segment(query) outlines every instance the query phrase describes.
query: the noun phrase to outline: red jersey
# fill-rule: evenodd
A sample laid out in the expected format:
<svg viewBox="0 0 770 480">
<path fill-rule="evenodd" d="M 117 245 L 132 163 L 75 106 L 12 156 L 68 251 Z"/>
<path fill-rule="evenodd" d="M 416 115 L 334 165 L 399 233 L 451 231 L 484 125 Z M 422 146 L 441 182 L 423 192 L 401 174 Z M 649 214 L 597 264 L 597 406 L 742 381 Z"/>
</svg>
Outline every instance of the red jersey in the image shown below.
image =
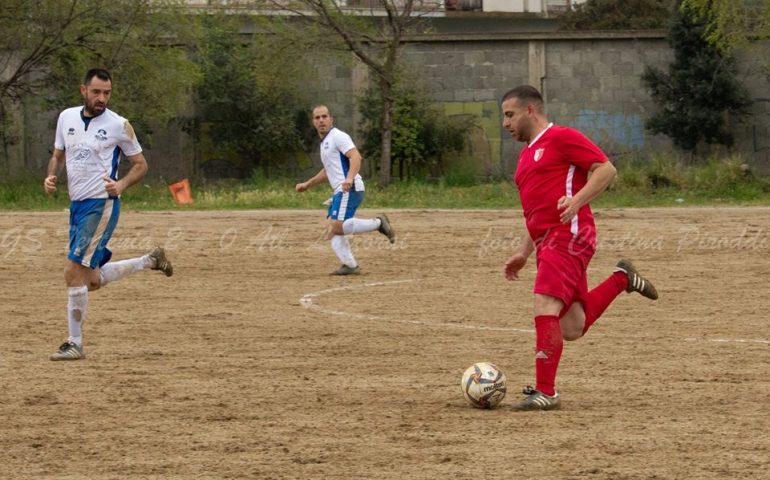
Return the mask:
<svg viewBox="0 0 770 480">
<path fill-rule="evenodd" d="M 556 238 L 576 238 L 595 246 L 596 231 L 593 216 L 589 205 L 583 205 L 571 222 L 564 224 L 560 221 L 560 212 L 557 208 L 557 202 L 562 196 L 571 197 L 586 185 L 590 168 L 594 164 L 608 161 L 607 156 L 593 143 L 574 128 L 550 125 L 522 150 L 514 177 L 518 188 L 528 231 L 531 237 L 537 244 L 545 239 L 546 234 L 556 235 Z"/>
</svg>

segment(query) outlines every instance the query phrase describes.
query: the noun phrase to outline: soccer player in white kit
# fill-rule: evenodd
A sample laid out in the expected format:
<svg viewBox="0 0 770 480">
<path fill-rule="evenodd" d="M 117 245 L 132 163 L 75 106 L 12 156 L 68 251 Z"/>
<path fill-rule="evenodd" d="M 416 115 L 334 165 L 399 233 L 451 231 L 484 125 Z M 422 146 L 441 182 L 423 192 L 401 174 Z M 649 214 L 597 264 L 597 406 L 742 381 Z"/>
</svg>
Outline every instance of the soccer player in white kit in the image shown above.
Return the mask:
<svg viewBox="0 0 770 480">
<path fill-rule="evenodd" d="M 359 173 L 362 158 L 348 134 L 334 127 L 334 120 L 326 104 L 313 107 L 312 116 L 313 123 L 321 140 L 320 151 L 323 168 L 314 176 L 305 182 L 296 184 L 295 190 L 302 193 L 315 185 L 328 180 L 333 192 L 332 200 L 328 210 L 325 238 L 329 239 L 333 250 L 341 262 L 341 266 L 332 275 L 348 275 L 360 273 L 360 269 L 345 235 L 358 234 L 374 231 L 378 231 L 387 237 L 391 243 L 395 243 L 395 234 L 385 214 L 372 219 L 363 219 L 354 217 L 356 211 L 364 199 L 364 183 Z"/>
<path fill-rule="evenodd" d="M 92 69 L 87 72 L 80 90 L 85 105 L 64 110 L 58 118 L 53 154 L 49 162 L 43 189 L 49 194 L 56 191 L 57 175 L 66 164 L 68 189 L 71 202 L 70 213 L 69 252 L 64 270 L 68 296 L 67 312 L 69 337 L 49 359 L 56 361 L 84 359 L 82 326 L 86 318 L 89 292 L 145 268 L 162 271 L 166 276 L 172 276 L 173 269 L 162 248 L 158 247 L 147 255 L 122 261 L 109 262 L 113 253 L 106 247 L 119 219 L 121 192 L 144 177 L 148 168 L 140 145 L 128 120 L 106 108 L 112 92 L 111 75 L 104 69 Z M 131 169 L 118 181 L 117 170 L 121 154 L 131 163 Z"/>
</svg>

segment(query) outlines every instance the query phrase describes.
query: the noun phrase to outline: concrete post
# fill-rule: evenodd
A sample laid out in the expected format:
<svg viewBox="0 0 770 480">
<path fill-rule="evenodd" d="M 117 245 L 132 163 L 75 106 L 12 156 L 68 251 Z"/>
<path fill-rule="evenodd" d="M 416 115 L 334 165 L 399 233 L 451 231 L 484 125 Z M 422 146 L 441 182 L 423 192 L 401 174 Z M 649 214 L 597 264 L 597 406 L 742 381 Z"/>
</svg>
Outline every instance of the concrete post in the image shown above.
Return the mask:
<svg viewBox="0 0 770 480">
<path fill-rule="evenodd" d="M 541 40 L 530 40 L 528 47 L 528 80 L 529 84 L 539 89 L 545 100 L 546 93 L 544 88 L 546 75 L 546 50 L 545 41 Z"/>
</svg>

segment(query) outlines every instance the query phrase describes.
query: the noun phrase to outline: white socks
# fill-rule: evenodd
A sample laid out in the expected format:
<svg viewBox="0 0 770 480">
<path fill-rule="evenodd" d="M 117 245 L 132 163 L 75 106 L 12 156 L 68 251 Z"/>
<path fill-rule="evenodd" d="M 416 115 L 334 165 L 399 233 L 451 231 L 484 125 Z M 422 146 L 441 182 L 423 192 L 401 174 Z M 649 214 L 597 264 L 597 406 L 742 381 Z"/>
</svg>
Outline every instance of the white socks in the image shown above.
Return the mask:
<svg viewBox="0 0 770 480">
<path fill-rule="evenodd" d="M 82 347 L 82 325 L 86 318 L 88 299 L 88 286 L 67 287 L 68 298 L 67 313 L 69 333 L 68 341 Z M 154 259 L 147 255 L 144 256 L 115 262 L 110 262 L 101 267 L 99 272 L 100 286 L 104 286 L 146 268 L 154 266 Z"/>
<path fill-rule="evenodd" d="M 100 285 L 104 286 L 110 283 L 121 279 L 129 275 L 142 270 L 144 268 L 152 267 L 155 261 L 148 255 L 140 257 L 114 262 L 109 262 L 100 268 Z"/>
<path fill-rule="evenodd" d="M 353 217 L 346 220 L 342 223 L 342 228 L 344 235 L 336 235 L 331 238 L 331 246 L 337 256 L 344 265 L 353 268 L 357 268 L 357 263 L 354 257 L 348 240 L 345 235 L 360 234 L 377 230 L 381 225 L 381 221 L 379 218 L 367 219 L 362 219 Z"/>
<path fill-rule="evenodd" d="M 68 341 L 82 347 L 82 325 L 86 318 L 88 298 L 88 286 L 82 286 L 80 287 L 71 287 L 67 288 L 68 296 L 67 316 L 68 318 L 69 336 Z"/>
<path fill-rule="evenodd" d="M 379 218 L 369 219 L 361 219 L 353 217 L 346 220 L 342 223 L 343 232 L 347 235 L 364 233 L 376 230 L 380 227 L 381 222 Z"/>
<path fill-rule="evenodd" d="M 331 238 L 331 246 L 337 256 L 341 262 L 349 267 L 353 268 L 357 267 L 357 263 L 354 257 L 349 243 L 346 237 L 342 235 L 336 235 Z"/>
</svg>

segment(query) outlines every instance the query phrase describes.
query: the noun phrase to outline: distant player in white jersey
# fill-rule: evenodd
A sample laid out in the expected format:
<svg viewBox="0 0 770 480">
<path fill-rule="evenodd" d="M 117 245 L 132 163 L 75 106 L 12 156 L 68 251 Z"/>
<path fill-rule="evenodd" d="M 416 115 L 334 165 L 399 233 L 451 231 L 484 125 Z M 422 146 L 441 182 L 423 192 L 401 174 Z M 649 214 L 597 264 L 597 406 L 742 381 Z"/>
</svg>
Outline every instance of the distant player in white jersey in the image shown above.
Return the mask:
<svg viewBox="0 0 770 480">
<path fill-rule="evenodd" d="M 158 247 L 145 256 L 109 263 L 112 254 L 107 245 L 118 221 L 120 209 L 120 194 L 145 176 L 148 166 L 129 121 L 107 108 L 112 90 L 111 75 L 104 69 L 92 69 L 87 72 L 80 91 L 84 101 L 83 106 L 66 109 L 59 115 L 53 153 L 48 166 L 44 189 L 49 194 L 56 191 L 57 176 L 66 164 L 68 189 L 71 202 L 70 213 L 69 252 L 64 270 L 68 296 L 67 312 L 69 337 L 50 358 L 54 360 L 76 360 L 85 358 L 83 347 L 82 326 L 86 318 L 89 291 L 99 288 L 145 268 L 162 271 L 168 277 L 174 272 L 163 249 Z M 126 176 L 118 180 L 117 170 L 121 154 L 130 161 L 131 167 Z"/>
<path fill-rule="evenodd" d="M 364 200 L 364 183 L 359 173 L 362 158 L 349 135 L 333 126 L 334 119 L 326 105 L 317 105 L 312 112 L 312 119 L 321 141 L 320 150 L 323 167 L 317 174 L 305 182 L 299 183 L 295 186 L 297 192 L 304 192 L 313 186 L 328 180 L 333 191 L 333 195 L 327 214 L 326 238 L 331 240 L 332 248 L 342 264 L 332 275 L 347 275 L 360 273 L 360 269 L 345 235 L 358 234 L 374 231 L 378 231 L 387 237 L 391 243 L 395 243 L 395 234 L 385 214 L 372 219 L 354 218 L 356 210 Z"/>
</svg>

